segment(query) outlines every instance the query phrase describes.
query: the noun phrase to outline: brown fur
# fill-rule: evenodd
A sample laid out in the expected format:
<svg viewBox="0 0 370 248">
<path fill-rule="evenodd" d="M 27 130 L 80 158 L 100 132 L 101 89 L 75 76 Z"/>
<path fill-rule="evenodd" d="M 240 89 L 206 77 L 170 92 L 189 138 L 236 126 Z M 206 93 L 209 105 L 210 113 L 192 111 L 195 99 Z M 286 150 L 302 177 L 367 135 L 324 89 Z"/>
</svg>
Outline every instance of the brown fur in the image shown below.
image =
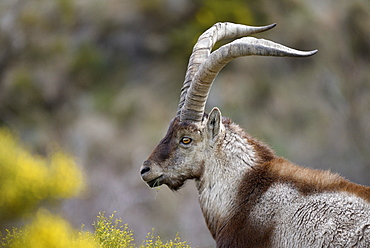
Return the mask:
<svg viewBox="0 0 370 248">
<path fill-rule="evenodd" d="M 302 167 L 296 165 L 288 161 L 283 158 L 277 158 L 273 160 L 266 164 L 266 168 L 269 172 L 277 177 L 279 182 L 288 183 L 293 184 L 302 194 L 307 195 L 305 194 L 320 193 L 325 191 L 338 192 L 346 192 L 355 195 L 364 199 L 370 202 L 370 187 L 359 185 L 351 182 L 345 179 L 337 174 L 332 173 L 329 171 L 316 170 Z"/>
<path fill-rule="evenodd" d="M 249 214 L 258 200 L 276 180 L 277 178 L 270 174 L 265 170 L 260 167 L 245 175 L 243 182 L 239 189 L 237 206 L 231 218 L 227 220 L 225 226 L 221 228 L 216 238 L 217 247 L 246 247 L 244 248 L 253 247 L 270 247 L 270 237 L 273 230 L 273 226 L 262 226 L 261 223 L 254 223 Z"/>
<path fill-rule="evenodd" d="M 176 149 L 177 145 L 177 139 L 176 135 L 178 134 L 179 130 L 188 131 L 189 133 L 194 132 L 198 130 L 196 126 L 197 125 L 191 124 L 193 123 L 180 122 L 180 121 L 179 117 L 175 117 L 172 121 L 165 136 L 160 142 L 149 157 L 148 160 L 153 160 L 158 162 L 162 162 L 168 159 L 173 151 Z"/>
<path fill-rule="evenodd" d="M 285 159 L 284 158 L 275 156 L 273 151 L 268 146 L 245 133 L 244 130 L 234 123 L 228 118 L 223 118 L 223 123 L 227 129 L 231 130 L 246 139 L 249 144 L 253 145 L 258 155 L 257 156 L 259 160 L 257 168 L 265 170 L 279 182 L 293 184 L 303 195 L 314 193 L 318 193 L 326 191 L 330 191 L 335 192 L 335 191 L 346 192 L 356 195 L 370 202 L 370 187 L 368 187 L 356 184 L 349 181 L 337 174 L 327 171 L 311 169 L 296 165 Z"/>
<path fill-rule="evenodd" d="M 370 202 L 370 187 L 359 185 L 351 182 L 338 175 L 328 171 L 314 170 L 298 166 L 280 157 L 276 157 L 265 163 L 256 166 L 244 176 L 243 184 L 240 186 L 238 196 L 238 204 L 231 218 L 225 221 L 226 224 L 222 227 L 216 236 L 217 247 L 270 247 L 270 239 L 273 232 L 273 223 L 266 221 L 270 226 L 263 223 L 256 223 L 250 218 L 250 214 L 254 206 L 262 195 L 275 183 L 283 183 L 292 185 L 303 195 L 321 193 L 326 191 L 333 192 L 346 192 L 360 197 Z"/>
</svg>

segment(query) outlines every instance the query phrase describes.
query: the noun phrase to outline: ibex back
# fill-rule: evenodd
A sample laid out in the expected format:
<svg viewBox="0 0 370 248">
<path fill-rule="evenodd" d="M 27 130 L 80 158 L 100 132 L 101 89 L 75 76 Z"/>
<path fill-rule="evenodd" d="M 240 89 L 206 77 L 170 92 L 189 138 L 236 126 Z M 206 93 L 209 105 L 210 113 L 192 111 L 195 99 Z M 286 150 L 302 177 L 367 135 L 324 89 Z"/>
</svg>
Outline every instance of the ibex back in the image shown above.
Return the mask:
<svg viewBox="0 0 370 248">
<path fill-rule="evenodd" d="M 316 51 L 304 52 L 295 50 L 270 41 L 248 37 L 236 40 L 219 48 L 211 53 L 212 46 L 219 40 L 226 38 L 236 38 L 267 30 L 275 26 L 253 27 L 229 23 L 217 23 L 201 35 L 193 50 L 182 89 L 177 115 L 172 121 L 166 134 L 140 169 L 142 178 L 151 188 L 165 184 L 172 190 L 177 190 L 189 179 L 195 179 L 198 188 L 200 205 L 209 229 L 218 247 L 370 247 L 370 188 L 352 183 L 336 174 L 328 172 L 303 168 L 275 155 L 272 150 L 246 133 L 236 124 L 221 115 L 219 108 L 213 108 L 210 114 L 205 113 L 205 104 L 212 84 L 217 74 L 228 62 L 237 57 L 251 55 L 303 57 L 313 55 Z"/>
</svg>

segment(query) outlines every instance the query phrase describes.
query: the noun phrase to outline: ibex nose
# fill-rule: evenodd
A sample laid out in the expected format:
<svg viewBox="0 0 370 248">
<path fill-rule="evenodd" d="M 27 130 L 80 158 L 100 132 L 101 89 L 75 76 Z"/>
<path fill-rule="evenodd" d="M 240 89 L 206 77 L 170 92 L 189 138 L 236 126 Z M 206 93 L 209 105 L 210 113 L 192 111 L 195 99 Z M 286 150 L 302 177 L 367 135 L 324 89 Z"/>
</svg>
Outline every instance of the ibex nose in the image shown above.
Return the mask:
<svg viewBox="0 0 370 248">
<path fill-rule="evenodd" d="M 150 167 L 142 167 L 141 172 L 140 170 L 141 175 L 143 175 L 148 172 L 150 171 Z"/>
<path fill-rule="evenodd" d="M 151 168 L 149 166 L 150 162 L 149 161 L 145 161 L 143 164 L 143 166 L 142 166 L 140 171 L 141 175 L 142 176 L 151 170 Z"/>
</svg>

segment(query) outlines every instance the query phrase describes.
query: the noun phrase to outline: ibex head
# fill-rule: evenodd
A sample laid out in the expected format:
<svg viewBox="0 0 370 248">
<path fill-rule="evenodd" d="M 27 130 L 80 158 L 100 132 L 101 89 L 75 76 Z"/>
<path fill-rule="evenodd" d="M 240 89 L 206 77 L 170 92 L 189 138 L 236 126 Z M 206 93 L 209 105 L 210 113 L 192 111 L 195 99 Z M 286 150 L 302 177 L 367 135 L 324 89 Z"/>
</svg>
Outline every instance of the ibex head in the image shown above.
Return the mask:
<svg viewBox="0 0 370 248">
<path fill-rule="evenodd" d="M 155 187 L 165 183 L 170 189 L 175 190 L 179 189 L 187 179 L 199 179 L 203 172 L 204 161 L 209 153 L 211 154 L 210 149 L 214 149 L 215 140 L 222 131 L 221 114 L 219 110 L 215 107 L 209 116 L 205 115 L 202 123 L 196 123 L 188 121 L 181 121 L 179 117 L 175 117 L 172 121 L 166 135 L 157 146 L 152 153 L 141 169 L 141 173 L 143 180 L 151 187 Z"/>
<path fill-rule="evenodd" d="M 292 49 L 271 41 L 249 37 L 241 38 L 227 44 L 212 52 L 211 50 L 217 41 L 228 38 L 236 38 L 264 31 L 273 28 L 276 24 L 260 27 L 253 27 L 230 23 L 217 23 L 201 35 L 194 47 L 189 62 L 183 86 L 181 90 L 180 102 L 178 106 L 177 115 L 172 121 L 166 135 L 157 146 L 141 168 L 142 179 L 152 188 L 166 183 L 171 190 L 177 190 L 189 179 L 200 179 L 203 174 L 205 161 L 211 161 L 217 156 L 223 156 L 218 140 L 224 136 L 224 124 L 227 120 L 222 118 L 221 113 L 218 108 L 214 108 L 209 115 L 205 113 L 205 106 L 212 83 L 219 72 L 228 62 L 237 57 L 252 55 L 267 56 L 282 56 L 301 57 L 313 55 L 318 51 L 305 52 Z"/>
</svg>

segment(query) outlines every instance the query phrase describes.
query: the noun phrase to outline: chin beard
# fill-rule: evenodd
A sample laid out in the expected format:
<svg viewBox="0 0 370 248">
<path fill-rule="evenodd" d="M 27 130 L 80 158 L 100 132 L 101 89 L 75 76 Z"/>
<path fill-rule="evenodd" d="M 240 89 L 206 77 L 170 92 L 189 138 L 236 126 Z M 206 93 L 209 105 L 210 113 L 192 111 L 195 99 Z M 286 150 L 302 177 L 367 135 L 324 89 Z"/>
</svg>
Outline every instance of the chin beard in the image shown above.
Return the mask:
<svg viewBox="0 0 370 248">
<path fill-rule="evenodd" d="M 179 180 L 175 180 L 167 183 L 165 183 L 169 188 L 169 189 L 173 191 L 177 191 L 184 186 L 185 182 L 186 181 Z"/>
</svg>

